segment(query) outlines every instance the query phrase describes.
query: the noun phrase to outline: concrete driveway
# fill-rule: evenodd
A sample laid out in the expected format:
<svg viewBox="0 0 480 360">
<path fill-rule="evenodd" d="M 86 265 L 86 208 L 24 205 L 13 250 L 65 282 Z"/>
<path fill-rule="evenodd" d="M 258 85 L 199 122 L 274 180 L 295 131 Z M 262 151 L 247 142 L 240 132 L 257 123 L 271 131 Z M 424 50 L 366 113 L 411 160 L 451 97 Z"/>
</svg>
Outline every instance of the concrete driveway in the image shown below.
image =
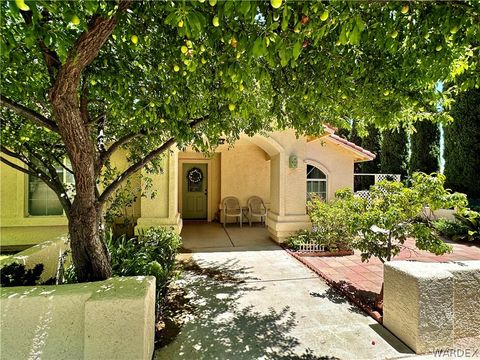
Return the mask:
<svg viewBox="0 0 480 360">
<path fill-rule="evenodd" d="M 193 248 L 190 260 L 196 264 L 184 273 L 177 284 L 184 287 L 195 311 L 174 341 L 156 352 L 155 359 L 328 359 L 332 358 L 349 359 L 389 359 L 410 357 L 412 352 L 389 332 L 328 286 L 314 273 L 305 267 L 268 239 L 268 235 L 262 230 L 265 237 L 263 243 L 254 242 L 249 245 L 249 239 L 240 239 L 242 232 L 234 230 L 236 240 L 224 247 L 211 246 L 205 239 L 204 248 Z M 245 228 L 244 235 L 248 237 L 249 228 Z"/>
</svg>

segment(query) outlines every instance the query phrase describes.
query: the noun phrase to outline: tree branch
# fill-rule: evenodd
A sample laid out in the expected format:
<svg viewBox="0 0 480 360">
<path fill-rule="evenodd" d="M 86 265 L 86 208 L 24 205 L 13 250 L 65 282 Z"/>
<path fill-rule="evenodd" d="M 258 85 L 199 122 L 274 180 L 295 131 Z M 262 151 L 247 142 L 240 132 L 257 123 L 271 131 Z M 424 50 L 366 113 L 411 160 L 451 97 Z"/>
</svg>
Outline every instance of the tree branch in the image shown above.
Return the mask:
<svg viewBox="0 0 480 360">
<path fill-rule="evenodd" d="M 138 136 L 145 135 L 142 133 L 130 133 L 118 139 L 118 140 L 111 144 L 109 148 L 105 151 L 101 153 L 99 158 L 98 161 L 97 167 L 99 172 L 105 163 L 112 155 L 115 151 L 119 149 L 119 148 Z"/>
<path fill-rule="evenodd" d="M 142 168 L 155 158 L 160 155 L 172 146 L 175 142 L 175 138 L 172 137 L 168 140 L 162 145 L 149 153 L 142 159 L 128 168 L 107 186 L 101 195 L 98 199 L 99 203 L 102 204 L 108 200 L 108 199 L 119 186 L 127 179 L 132 175 Z M 193 120 L 189 125 L 191 129 L 195 128 L 200 124 L 208 119 L 208 115 L 200 118 Z"/>
<path fill-rule="evenodd" d="M 47 69 L 52 85 L 55 80 L 55 71 L 58 71 L 61 65 L 61 62 L 57 53 L 49 48 L 48 47 L 43 39 L 39 37 L 38 40 L 38 45 L 42 53 Z M 20 11 L 21 14 L 26 24 L 31 25 L 32 23 L 32 11 Z M 42 13 L 43 21 L 48 22 L 50 15 L 46 9 Z"/>
<path fill-rule="evenodd" d="M 54 132 L 58 133 L 59 131 L 57 124 L 53 121 L 34 111 L 22 105 L 17 103 L 10 99 L 0 94 L 0 105 L 12 111 L 38 125 L 42 126 Z"/>
<path fill-rule="evenodd" d="M 142 168 L 152 160 L 156 157 L 160 155 L 169 148 L 175 143 L 175 139 L 170 137 L 163 145 L 156 149 L 152 151 L 146 156 L 143 159 L 132 165 L 127 169 L 107 186 L 97 201 L 102 205 L 123 182 L 132 175 Z"/>
<path fill-rule="evenodd" d="M 53 155 L 52 156 L 57 163 L 64 169 L 69 173 L 73 175 L 73 171 L 64 164 L 62 160 L 58 158 Z"/>
<path fill-rule="evenodd" d="M 0 156 L 0 161 L 13 168 L 14 169 L 29 175 L 34 176 L 43 180 L 40 176 L 33 171 L 27 168 L 25 168 L 14 163 L 8 160 L 2 156 Z"/>
<path fill-rule="evenodd" d="M 81 34 L 69 52 L 66 61 L 61 67 L 57 75 L 56 81 L 52 90 L 52 102 L 55 103 L 55 99 L 59 94 L 62 98 L 64 94 L 69 94 L 76 92 L 80 79 L 81 74 L 88 65 L 95 59 L 103 45 L 115 28 L 117 21 L 116 16 L 108 17 L 96 15 L 89 21 L 88 29 Z M 117 14 L 126 10 L 130 5 L 133 0 L 120 0 L 118 7 Z"/>
<path fill-rule="evenodd" d="M 103 119 L 105 119 L 106 115 L 106 113 L 103 113 L 95 117 L 90 119 L 89 122 L 89 124 L 93 124 L 98 122 L 99 121 Z"/>
<path fill-rule="evenodd" d="M 35 166 L 32 162 L 20 155 L 10 150 L 3 146 L 0 146 L 0 151 L 11 157 L 19 160 L 27 166 L 27 168 L 18 165 L 1 156 L 0 157 L 0 161 L 16 170 L 37 178 L 43 181 L 48 187 L 54 191 L 63 207 L 67 213 L 69 210 L 72 203 L 66 194 L 66 190 L 63 184 L 58 177 L 55 169 L 44 162 L 42 162 L 50 172 L 50 178 L 46 173 Z M 41 161 L 38 155 L 31 154 L 40 161 Z"/>
</svg>

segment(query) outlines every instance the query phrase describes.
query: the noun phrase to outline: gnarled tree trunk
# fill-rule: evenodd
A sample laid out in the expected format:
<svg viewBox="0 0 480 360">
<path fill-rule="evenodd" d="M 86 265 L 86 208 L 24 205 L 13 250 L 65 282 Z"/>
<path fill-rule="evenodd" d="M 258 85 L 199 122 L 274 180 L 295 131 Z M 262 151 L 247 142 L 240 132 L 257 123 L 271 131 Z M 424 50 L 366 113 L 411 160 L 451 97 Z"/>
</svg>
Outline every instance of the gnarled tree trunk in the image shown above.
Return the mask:
<svg viewBox="0 0 480 360">
<path fill-rule="evenodd" d="M 112 275 L 112 271 L 107 250 L 101 233 L 102 203 L 97 197 L 97 178 L 99 174 L 96 165 L 98 158 L 95 139 L 88 122 L 88 109 L 86 105 L 82 106 L 79 97 L 79 87 L 82 73 L 89 64 L 94 60 L 104 43 L 111 34 L 116 24 L 115 16 L 110 18 L 99 16 L 94 16 L 89 23 L 88 28 L 78 39 L 70 51 L 66 60 L 59 68 L 50 95 L 51 102 L 60 135 L 71 163 L 75 179 L 75 198 L 68 212 L 69 228 L 73 260 L 76 270 L 78 280 L 82 282 L 107 279 Z M 129 5 L 129 1 L 120 1 L 119 6 L 119 11 L 123 11 Z"/>
<path fill-rule="evenodd" d="M 96 205 L 95 199 L 80 197 L 76 197 L 69 213 L 69 233 L 74 265 L 76 270 L 76 274 L 79 281 L 94 281 L 106 279 L 112 276 L 112 270 L 108 253 L 103 237 L 102 224 L 102 209 Z"/>
</svg>

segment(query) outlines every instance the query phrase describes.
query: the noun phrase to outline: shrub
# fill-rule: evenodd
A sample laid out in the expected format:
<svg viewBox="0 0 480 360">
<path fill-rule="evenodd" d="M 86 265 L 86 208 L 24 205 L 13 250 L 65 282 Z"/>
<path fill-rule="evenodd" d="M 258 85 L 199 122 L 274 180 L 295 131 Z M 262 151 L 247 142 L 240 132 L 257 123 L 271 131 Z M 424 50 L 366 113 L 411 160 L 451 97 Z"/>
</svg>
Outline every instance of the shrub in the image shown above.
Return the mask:
<svg viewBox="0 0 480 360">
<path fill-rule="evenodd" d="M 286 243 L 291 249 L 298 250 L 301 244 L 312 242 L 324 246 L 326 251 L 335 252 L 341 250 L 346 250 L 350 249 L 355 235 L 351 221 L 351 211 L 359 211 L 366 206 L 362 199 L 354 198 L 350 189 L 337 191 L 335 199 L 328 203 L 317 197 L 308 203 L 308 211 L 312 224 L 312 230 L 303 230 L 297 233 L 288 239 Z"/>
<path fill-rule="evenodd" d="M 309 242 L 314 241 L 314 236 L 315 236 L 313 232 L 309 230 L 300 230 L 293 235 L 288 238 L 285 242 L 285 245 L 289 248 L 293 250 L 299 250 L 301 245 Z"/>
<path fill-rule="evenodd" d="M 464 234 L 457 236 L 457 239 L 472 241 L 480 241 L 480 213 L 472 210 L 466 209 L 457 214 L 454 215 L 455 217 L 466 230 Z"/>
<path fill-rule="evenodd" d="M 1 268 L 0 275 L 0 284 L 2 287 L 21 286 L 33 286 L 37 284 L 39 280 L 44 268 L 43 264 L 38 264 L 33 268 L 27 270 L 23 264 L 12 263 Z"/>
<path fill-rule="evenodd" d="M 427 220 L 422 221 L 417 217 L 427 205 L 432 211 L 440 208 L 463 207 L 467 204 L 465 194 L 452 193 L 444 188 L 445 176 L 438 174 L 429 175 L 422 173 L 413 173 L 412 178 L 412 184 L 409 188 L 400 182 L 381 181 L 371 188 L 370 195 L 370 205 L 366 211 L 356 213 L 352 211 L 353 223 L 360 235 L 355 243 L 355 247 L 361 251 L 362 260 L 367 260 L 372 257 L 376 257 L 383 262 L 389 261 L 400 252 L 406 240 L 410 237 L 415 238 L 417 249 L 429 251 L 438 255 L 451 251 L 451 247 L 446 244 L 438 236 L 431 223 Z"/>
<path fill-rule="evenodd" d="M 115 240 L 110 237 L 107 242 L 111 258 L 112 268 L 114 276 L 126 276 L 147 275 L 156 277 L 156 288 L 157 312 L 165 293 L 166 288 L 174 273 L 175 258 L 178 250 L 181 244 L 181 239 L 179 235 L 171 229 L 161 228 L 151 228 L 136 237 L 128 239 L 125 235 Z"/>
<path fill-rule="evenodd" d="M 177 252 L 181 244 L 181 238 L 174 230 L 163 228 L 151 228 L 135 237 L 129 239 L 125 234 L 114 240 L 111 232 L 106 234 L 106 242 L 111 258 L 113 276 L 154 276 L 156 279 L 156 307 L 157 315 L 165 294 L 167 286 L 172 279 L 174 275 L 175 260 Z M 76 282 L 75 271 L 73 265 L 65 270 L 64 281 L 68 283 Z"/>
<path fill-rule="evenodd" d="M 312 231 L 315 235 L 314 239 L 318 242 L 323 245 L 331 251 L 335 251 L 339 249 L 349 249 L 352 242 L 354 240 L 355 234 L 352 222 L 351 211 L 361 211 L 365 208 L 366 204 L 362 199 L 354 197 L 350 188 L 337 191 L 335 199 L 329 202 L 325 202 L 318 198 L 313 199 L 308 205 L 308 213 L 312 222 Z"/>
<path fill-rule="evenodd" d="M 467 228 L 459 222 L 455 221 L 451 221 L 444 219 L 439 219 L 432 222 L 434 229 L 441 235 L 454 240 L 458 236 L 464 236 L 467 232 Z"/>
</svg>

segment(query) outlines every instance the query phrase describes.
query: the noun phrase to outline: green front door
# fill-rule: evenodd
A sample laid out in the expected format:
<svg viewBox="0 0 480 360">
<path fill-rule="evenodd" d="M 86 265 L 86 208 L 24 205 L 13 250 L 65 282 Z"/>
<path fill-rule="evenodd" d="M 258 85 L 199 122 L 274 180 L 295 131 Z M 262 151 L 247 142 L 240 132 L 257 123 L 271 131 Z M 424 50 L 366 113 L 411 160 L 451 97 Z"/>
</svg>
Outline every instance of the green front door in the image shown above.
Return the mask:
<svg viewBox="0 0 480 360">
<path fill-rule="evenodd" d="M 182 202 L 182 217 L 185 219 L 207 219 L 207 164 L 183 164 L 183 168 L 182 175 L 183 179 Z"/>
</svg>

